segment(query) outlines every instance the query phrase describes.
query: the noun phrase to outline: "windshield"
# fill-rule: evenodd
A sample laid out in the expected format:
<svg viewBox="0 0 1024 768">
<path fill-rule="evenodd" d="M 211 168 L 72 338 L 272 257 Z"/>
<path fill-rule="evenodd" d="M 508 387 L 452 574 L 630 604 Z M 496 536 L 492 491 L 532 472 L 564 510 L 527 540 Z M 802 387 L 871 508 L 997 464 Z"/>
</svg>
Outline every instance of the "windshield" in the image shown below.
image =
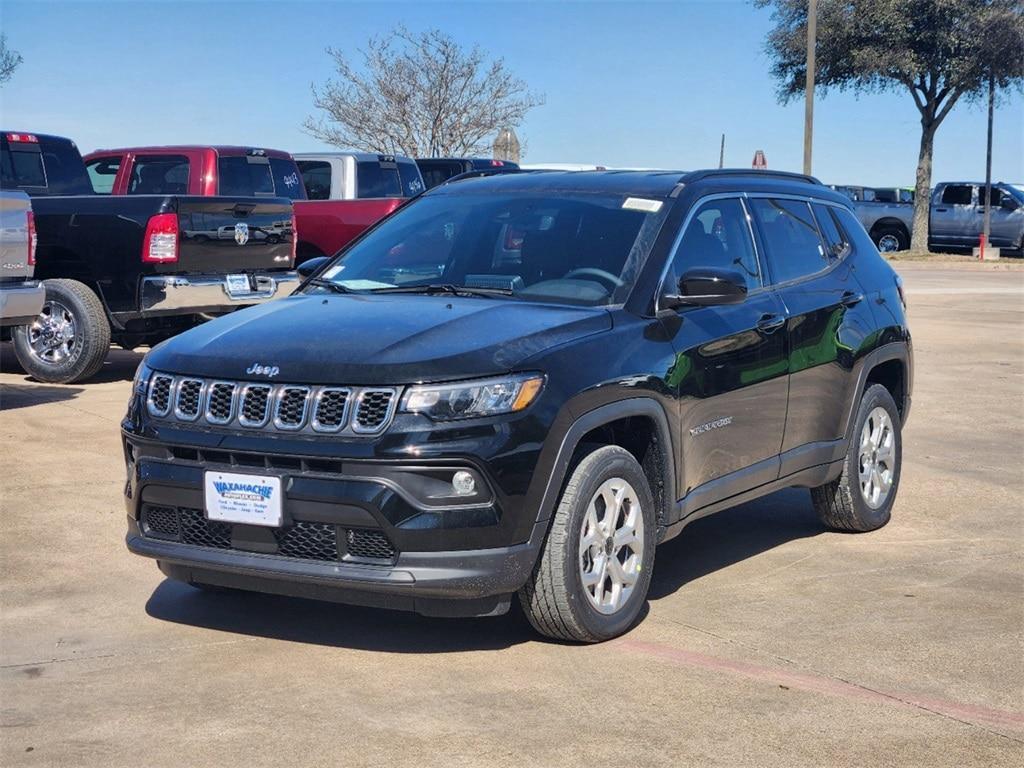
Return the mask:
<svg viewBox="0 0 1024 768">
<path fill-rule="evenodd" d="M 526 300 L 599 306 L 624 302 L 668 211 L 665 201 L 578 193 L 550 192 L 543 194 L 447 194 L 422 197 L 402 209 L 353 246 L 320 276 L 353 291 L 415 290 L 421 286 L 441 286 L 488 291 Z M 310 290 L 330 290 L 325 285 Z"/>
</svg>

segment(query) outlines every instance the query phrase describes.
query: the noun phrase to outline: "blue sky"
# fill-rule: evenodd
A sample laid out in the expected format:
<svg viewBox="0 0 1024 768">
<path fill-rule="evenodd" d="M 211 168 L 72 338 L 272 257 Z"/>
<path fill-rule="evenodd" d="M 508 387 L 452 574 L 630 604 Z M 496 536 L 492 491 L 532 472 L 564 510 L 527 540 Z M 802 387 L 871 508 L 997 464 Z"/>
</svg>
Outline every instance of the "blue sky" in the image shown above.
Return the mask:
<svg viewBox="0 0 1024 768">
<path fill-rule="evenodd" d="M 309 83 L 323 81 L 333 73 L 324 50 L 329 45 L 354 53 L 368 38 L 402 22 L 414 31 L 435 25 L 467 45 L 479 43 L 546 97 L 546 104 L 532 112 L 518 133 L 529 142 L 526 162 L 569 162 L 690 169 L 717 165 L 720 135 L 726 133 L 726 165 L 748 167 L 756 149 L 764 149 L 770 168 L 801 170 L 803 102 L 779 106 L 762 46 L 770 15 L 743 2 L 564 3 L 338 2 L 64 2 L 1 0 L 0 26 L 25 60 L 12 81 L 0 88 L 0 112 L 5 128 L 55 133 L 75 138 L 83 152 L 105 146 L 160 143 L 229 143 L 273 147 L 296 152 L 323 148 L 299 127 L 312 108 Z M 912 185 L 920 124 L 909 94 L 862 96 L 834 93 L 816 101 L 814 173 L 827 182 L 878 185 Z M 935 148 L 934 180 L 984 176 L 985 116 L 981 105 L 959 104 L 940 129 Z M 1018 94 L 1006 100 L 997 113 L 994 174 L 998 178 L 1024 182 L 1024 99 Z"/>
</svg>

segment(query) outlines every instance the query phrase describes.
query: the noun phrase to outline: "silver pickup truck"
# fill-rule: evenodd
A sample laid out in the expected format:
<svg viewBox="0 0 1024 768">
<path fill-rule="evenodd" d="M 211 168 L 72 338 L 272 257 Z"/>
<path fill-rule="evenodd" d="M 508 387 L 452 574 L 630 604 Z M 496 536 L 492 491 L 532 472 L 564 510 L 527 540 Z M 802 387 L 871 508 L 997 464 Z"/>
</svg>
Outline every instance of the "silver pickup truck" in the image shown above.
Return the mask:
<svg viewBox="0 0 1024 768">
<path fill-rule="evenodd" d="M 930 199 L 929 250 L 964 249 L 977 245 L 983 228 L 985 184 L 978 182 L 944 182 L 935 186 Z M 851 197 L 855 213 L 881 252 L 905 251 L 910 245 L 913 226 L 914 205 L 910 202 L 882 202 L 857 193 L 857 187 L 833 187 Z M 992 185 L 990 244 L 1009 254 L 1024 255 L 1024 185 L 998 182 Z"/>
<path fill-rule="evenodd" d="M 33 320 L 40 312 L 44 302 L 45 292 L 41 282 L 31 280 L 34 271 L 36 240 L 30 198 L 23 192 L 15 190 L 2 190 L 0 194 L 0 326 L 24 325 Z"/>
</svg>

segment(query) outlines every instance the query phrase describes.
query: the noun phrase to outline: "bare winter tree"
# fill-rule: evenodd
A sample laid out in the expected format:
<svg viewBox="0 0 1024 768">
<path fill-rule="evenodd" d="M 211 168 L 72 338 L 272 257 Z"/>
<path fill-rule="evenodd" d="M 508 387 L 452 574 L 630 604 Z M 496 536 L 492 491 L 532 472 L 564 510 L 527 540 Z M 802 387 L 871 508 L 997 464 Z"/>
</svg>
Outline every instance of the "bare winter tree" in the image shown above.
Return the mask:
<svg viewBox="0 0 1024 768">
<path fill-rule="evenodd" d="M 916 195 L 912 248 L 925 250 L 928 242 L 928 211 L 934 139 L 939 126 L 959 100 L 976 98 L 985 92 L 990 79 L 997 89 L 1019 88 L 1024 80 L 1024 7 L 1019 0 L 818 0 L 816 81 L 822 91 L 847 89 L 866 93 L 890 90 L 909 92 L 920 114 L 921 134 L 916 176 Z M 772 8 L 774 25 L 766 45 L 783 102 L 804 94 L 808 0 L 753 0 L 756 6 Z M 879 120 L 880 130 L 884 130 L 884 120 Z"/>
<path fill-rule="evenodd" d="M 6 35 L 0 35 L 0 84 L 5 83 L 12 78 L 14 72 L 23 60 L 21 55 L 17 52 L 8 48 L 6 39 Z"/>
<path fill-rule="evenodd" d="M 477 45 L 468 51 L 438 29 L 413 34 L 401 26 L 382 37 L 371 39 L 366 49 L 361 51 L 364 66 L 356 68 L 340 50 L 328 49 L 336 70 L 336 77 L 319 87 L 312 85 L 314 106 L 324 114 L 305 119 L 304 130 L 317 139 L 336 146 L 374 152 L 418 156 L 461 156 L 490 153 L 490 141 L 499 128 L 519 126 L 529 109 L 544 103 L 543 96 L 529 92 L 525 83 L 510 72 L 502 59 L 489 60 Z"/>
</svg>

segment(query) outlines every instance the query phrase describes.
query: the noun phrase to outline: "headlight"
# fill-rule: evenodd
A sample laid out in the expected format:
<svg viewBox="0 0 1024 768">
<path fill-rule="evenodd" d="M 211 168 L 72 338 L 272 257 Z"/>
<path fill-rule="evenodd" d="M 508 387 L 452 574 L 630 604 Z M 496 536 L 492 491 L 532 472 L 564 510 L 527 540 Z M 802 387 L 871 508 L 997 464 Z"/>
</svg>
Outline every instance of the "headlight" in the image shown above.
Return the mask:
<svg viewBox="0 0 1024 768">
<path fill-rule="evenodd" d="M 441 385 L 414 386 L 408 389 L 402 401 L 401 411 L 420 413 L 439 421 L 488 416 L 521 411 L 528 407 L 541 391 L 545 377 L 538 374 L 519 374 L 510 376 Z"/>
<path fill-rule="evenodd" d="M 133 380 L 133 391 L 135 394 L 145 396 L 148 385 L 153 371 L 147 366 L 145 356 L 138 367 Z"/>
</svg>

